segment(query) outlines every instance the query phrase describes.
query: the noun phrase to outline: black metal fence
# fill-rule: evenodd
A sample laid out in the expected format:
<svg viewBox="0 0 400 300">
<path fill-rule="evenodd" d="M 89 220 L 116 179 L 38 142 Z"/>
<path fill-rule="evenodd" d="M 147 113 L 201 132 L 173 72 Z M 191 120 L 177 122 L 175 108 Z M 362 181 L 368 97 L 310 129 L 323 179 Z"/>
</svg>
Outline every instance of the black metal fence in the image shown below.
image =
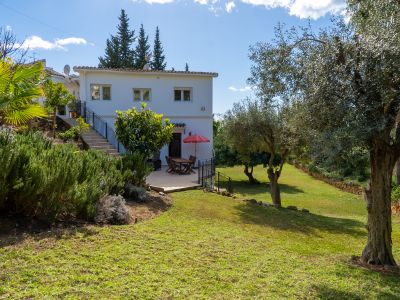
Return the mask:
<svg viewBox="0 0 400 300">
<path fill-rule="evenodd" d="M 118 152 L 122 154 L 126 153 L 126 149 L 123 146 L 118 140 L 115 132 L 112 127 L 109 126 L 107 122 L 87 107 L 85 102 L 77 101 L 77 114 L 83 117 L 86 123 L 88 123 L 95 131 L 108 140 L 108 142 L 116 148 Z"/>
<path fill-rule="evenodd" d="M 231 194 L 234 192 L 232 180 L 230 177 L 220 172 L 217 172 L 216 175 L 216 181 L 215 179 L 216 184 L 216 188 L 218 192 L 222 190 L 222 191 L 224 190 Z"/>
<path fill-rule="evenodd" d="M 203 161 L 199 161 L 198 168 L 198 183 L 203 187 L 211 189 L 214 189 L 215 173 L 215 164 L 214 159 L 210 159 L 210 160 Z"/>
<path fill-rule="evenodd" d="M 225 191 L 229 193 L 233 193 L 234 189 L 233 188 L 232 179 L 228 176 L 216 170 L 214 158 L 210 160 L 203 161 L 203 162 L 199 161 L 198 176 L 198 183 L 203 187 L 210 190 Z"/>
</svg>

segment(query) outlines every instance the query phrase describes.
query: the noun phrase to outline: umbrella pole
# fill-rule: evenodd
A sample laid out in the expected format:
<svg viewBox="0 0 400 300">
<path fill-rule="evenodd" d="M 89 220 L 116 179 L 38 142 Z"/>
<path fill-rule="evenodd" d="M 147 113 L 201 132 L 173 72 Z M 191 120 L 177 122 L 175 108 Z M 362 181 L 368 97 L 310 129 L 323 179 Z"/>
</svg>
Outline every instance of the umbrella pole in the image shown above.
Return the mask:
<svg viewBox="0 0 400 300">
<path fill-rule="evenodd" d="M 196 156 L 197 152 L 196 154 L 197 150 L 197 143 L 195 143 L 195 156 L 197 159 L 197 154 Z"/>
</svg>

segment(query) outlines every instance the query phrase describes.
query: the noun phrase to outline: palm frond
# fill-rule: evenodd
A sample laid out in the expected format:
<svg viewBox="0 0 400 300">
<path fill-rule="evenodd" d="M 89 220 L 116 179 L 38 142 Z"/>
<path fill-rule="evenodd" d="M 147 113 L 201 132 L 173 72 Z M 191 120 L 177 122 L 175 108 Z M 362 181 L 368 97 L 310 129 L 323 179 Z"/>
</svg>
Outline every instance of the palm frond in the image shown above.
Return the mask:
<svg viewBox="0 0 400 300">
<path fill-rule="evenodd" d="M 27 124 L 30 120 L 36 117 L 41 118 L 47 117 L 47 113 L 45 109 L 41 106 L 37 104 L 29 104 L 29 105 L 16 109 L 11 108 L 4 110 L 4 119 L 7 123 L 12 125 L 19 126 Z"/>
</svg>

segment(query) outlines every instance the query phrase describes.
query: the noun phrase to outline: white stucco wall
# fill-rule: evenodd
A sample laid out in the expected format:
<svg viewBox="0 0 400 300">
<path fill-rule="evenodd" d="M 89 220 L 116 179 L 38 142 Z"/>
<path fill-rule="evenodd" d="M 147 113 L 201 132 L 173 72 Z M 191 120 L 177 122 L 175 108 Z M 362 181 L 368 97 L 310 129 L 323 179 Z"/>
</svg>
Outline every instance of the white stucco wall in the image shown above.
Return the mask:
<svg viewBox="0 0 400 300">
<path fill-rule="evenodd" d="M 158 75 L 145 73 L 139 74 L 124 72 L 109 72 L 91 70 L 89 71 L 80 71 L 80 99 L 86 102 L 87 107 L 106 120 L 111 127 L 114 127 L 114 121 L 116 109 L 123 111 L 133 107 L 140 108 L 140 102 L 133 100 L 133 88 L 147 88 L 151 89 L 151 99 L 147 103 L 149 108 L 158 113 L 162 114 L 174 123 L 185 123 L 186 125 L 184 132 L 182 132 L 182 139 L 189 135 L 189 133 L 203 135 L 210 139 L 210 143 L 197 144 L 197 157 L 202 160 L 211 158 L 213 146 L 212 140 L 213 132 L 213 128 L 212 124 L 213 118 L 212 104 L 213 98 L 213 76 L 201 76 L 189 74 L 180 75 L 172 74 L 166 74 Z M 111 85 L 111 100 L 91 100 L 91 84 L 107 85 Z M 174 101 L 174 88 L 192 88 L 192 97 L 191 101 Z M 187 157 L 194 154 L 194 144 L 182 144 L 182 156 Z M 165 165 L 164 157 L 168 155 L 168 145 L 161 150 L 161 159 Z"/>
</svg>

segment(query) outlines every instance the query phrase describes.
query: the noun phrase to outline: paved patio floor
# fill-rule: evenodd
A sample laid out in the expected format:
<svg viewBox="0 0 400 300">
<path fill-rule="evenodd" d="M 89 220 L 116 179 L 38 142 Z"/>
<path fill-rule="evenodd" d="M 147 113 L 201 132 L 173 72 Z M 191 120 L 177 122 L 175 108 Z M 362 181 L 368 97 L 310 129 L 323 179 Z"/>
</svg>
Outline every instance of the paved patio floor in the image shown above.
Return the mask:
<svg viewBox="0 0 400 300">
<path fill-rule="evenodd" d="M 198 176 L 197 172 L 188 175 L 171 174 L 167 172 L 166 173 L 167 167 L 162 167 L 161 171 L 155 171 L 151 173 L 147 179 L 147 182 L 153 190 L 160 191 L 167 193 L 192 189 L 195 189 L 199 187 L 198 180 Z"/>
</svg>

